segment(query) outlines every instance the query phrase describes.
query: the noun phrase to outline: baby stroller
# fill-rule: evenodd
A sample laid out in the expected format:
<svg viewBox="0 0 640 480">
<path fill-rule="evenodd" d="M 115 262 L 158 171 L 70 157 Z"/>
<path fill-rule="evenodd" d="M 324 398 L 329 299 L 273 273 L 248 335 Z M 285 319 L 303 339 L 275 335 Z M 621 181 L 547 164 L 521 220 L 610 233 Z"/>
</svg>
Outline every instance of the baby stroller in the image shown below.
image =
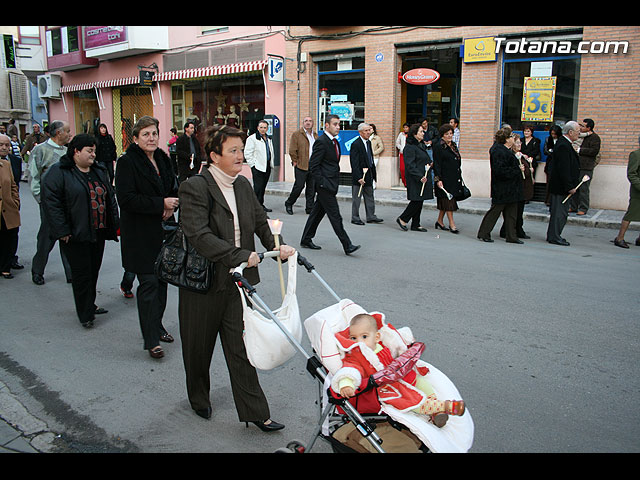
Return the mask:
<svg viewBox="0 0 640 480">
<path fill-rule="evenodd" d="M 468 451 L 473 441 L 474 425 L 468 410 L 461 416 L 451 417 L 443 428 L 436 427 L 422 415 L 400 411 L 385 404 L 377 414 L 360 414 L 347 399 L 331 393 L 330 387 L 332 376 L 342 365 L 340 348 L 334 334 L 347 328 L 352 317 L 359 313 L 367 313 L 364 309 L 349 299 L 341 299 L 316 271 L 314 266 L 305 258 L 297 254 L 289 260 L 289 277 L 297 263 L 317 278 L 337 302 L 321 310 L 305 320 L 304 325 L 313 349 L 313 354 L 308 354 L 300 343 L 301 333 L 295 324 L 286 325 L 280 309 L 273 311 L 260 298 L 255 289 L 242 275 L 245 263 L 234 270 L 233 277 L 236 284 L 256 310 L 267 314 L 266 320 L 277 328 L 292 351 L 301 353 L 306 358 L 306 369 L 318 382 L 319 420 L 310 440 L 306 444 L 299 440 L 293 440 L 284 448 L 278 449 L 276 453 L 305 453 L 310 451 L 318 438 L 327 441 L 335 452 L 371 452 L 375 453 L 400 452 L 443 452 L 463 453 Z M 394 342 L 406 351 L 379 375 L 374 375 L 370 381 L 370 388 L 375 388 L 393 376 L 395 371 L 402 371 L 407 368 L 407 362 L 429 368 L 428 378 L 439 398 L 445 399 L 462 398 L 455 386 L 443 373 L 433 366 L 417 358 L 419 354 L 412 358 L 410 345 L 415 344 L 410 330 L 406 327 L 398 329 L 391 327 Z M 295 279 L 292 287 L 290 283 L 282 307 L 291 308 L 290 302 L 295 295 Z M 265 252 L 260 258 L 277 257 L 279 252 Z M 384 314 L 376 313 L 384 325 Z M 251 347 L 247 344 L 247 352 L 251 361 Z"/>
</svg>

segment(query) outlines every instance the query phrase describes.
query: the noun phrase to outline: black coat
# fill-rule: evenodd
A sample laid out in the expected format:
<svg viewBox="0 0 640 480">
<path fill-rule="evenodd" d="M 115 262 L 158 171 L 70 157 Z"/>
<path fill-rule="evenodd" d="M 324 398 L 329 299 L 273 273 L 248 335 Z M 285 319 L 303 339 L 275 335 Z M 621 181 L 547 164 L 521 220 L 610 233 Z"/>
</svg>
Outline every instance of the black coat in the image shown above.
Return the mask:
<svg viewBox="0 0 640 480">
<path fill-rule="evenodd" d="M 462 189 L 461 158 L 453 151 L 451 147 L 446 145 L 443 141 L 439 140 L 433 144 L 433 170 L 436 180 L 441 180 L 446 191 L 454 196 L 463 190 Z M 434 185 L 435 196 L 441 198 L 446 198 L 446 194 L 441 189 Z"/>
<path fill-rule="evenodd" d="M 433 185 L 431 172 L 429 172 L 422 196 L 420 194 L 422 186 L 421 178 L 425 176 L 425 169 L 427 164 L 431 164 L 432 161 L 428 154 L 425 146 L 422 142 L 418 143 L 415 137 L 408 136 L 406 144 L 403 151 L 405 167 L 405 175 L 407 191 L 407 199 L 410 201 L 419 201 L 433 199 Z"/>
<path fill-rule="evenodd" d="M 494 143 L 490 150 L 491 182 L 491 192 L 492 204 L 500 204 L 515 203 L 523 200 L 523 195 L 522 172 L 519 167 L 519 162 L 514 153 L 503 144 L 498 143 Z"/>
<path fill-rule="evenodd" d="M 338 192 L 340 172 L 339 157 L 332 141 L 326 133 L 319 136 L 314 143 L 311 156 L 309 161 L 310 165 L 310 171 L 316 187 L 325 190 L 334 195 Z"/>
<path fill-rule="evenodd" d="M 362 140 L 362 137 L 358 137 L 352 142 L 350 152 L 350 160 L 352 172 L 352 185 L 359 185 L 359 181 L 363 176 L 364 168 L 369 168 L 364 179 L 366 185 L 372 185 L 372 181 L 377 181 L 377 176 L 374 159 L 371 148 L 371 143 L 367 140 L 371 155 L 369 158 L 365 145 Z"/>
<path fill-rule="evenodd" d="M 194 133 L 191 137 L 185 134 L 181 135 L 176 142 L 178 175 L 181 181 L 182 181 L 198 173 L 201 165 L 202 157 L 201 147 Z M 190 167 L 191 163 L 191 142 L 193 143 L 195 151 L 193 162 L 194 166 L 192 170 Z"/>
<path fill-rule="evenodd" d="M 99 134 L 95 136 L 97 141 L 96 152 L 96 161 L 102 163 L 111 162 L 115 161 L 117 157 L 116 146 L 114 140 L 110 134 L 103 135 Z"/>
<path fill-rule="evenodd" d="M 7 159 L 10 163 L 15 182 L 19 190 L 20 186 L 20 182 L 22 175 L 22 163 L 23 163 L 21 158 L 11 153 L 7 154 Z"/>
<path fill-rule="evenodd" d="M 524 137 L 521 137 L 521 153 L 522 153 L 532 158 L 532 166 L 535 170 L 539 161 L 541 160 L 541 144 L 540 140 L 536 137 L 532 137 L 532 138 L 527 145 Z"/>
<path fill-rule="evenodd" d="M 553 170 L 550 175 L 548 188 L 550 193 L 560 195 L 567 195 L 569 191 L 577 186 L 580 181 L 580 160 L 571 143 L 566 137 L 562 136 L 557 140 L 553 153 Z"/>
<path fill-rule="evenodd" d="M 142 274 L 150 274 L 154 272 L 154 264 L 164 239 L 163 221 L 164 201 L 165 197 L 177 197 L 177 181 L 171 165 L 169 156 L 160 148 L 155 151 L 154 157 L 160 173 L 159 175 L 142 149 L 133 143 L 118 160 L 115 180 L 116 194 L 120 208 L 120 216 L 122 263 L 125 271 Z"/>
<path fill-rule="evenodd" d="M 96 231 L 93 226 L 90 192 L 85 175 L 76 168 L 74 160 L 66 153 L 60 160 L 49 168 L 47 173 L 43 178 L 41 189 L 41 203 L 50 228 L 51 238 L 58 239 L 71 234 L 70 242 L 96 242 Z M 108 173 L 105 167 L 95 161 L 90 168 L 91 173 L 99 180 L 106 189 L 106 224 L 105 239 L 117 241 L 117 230 L 119 226 L 118 207 L 113 189 L 110 183 Z"/>
</svg>

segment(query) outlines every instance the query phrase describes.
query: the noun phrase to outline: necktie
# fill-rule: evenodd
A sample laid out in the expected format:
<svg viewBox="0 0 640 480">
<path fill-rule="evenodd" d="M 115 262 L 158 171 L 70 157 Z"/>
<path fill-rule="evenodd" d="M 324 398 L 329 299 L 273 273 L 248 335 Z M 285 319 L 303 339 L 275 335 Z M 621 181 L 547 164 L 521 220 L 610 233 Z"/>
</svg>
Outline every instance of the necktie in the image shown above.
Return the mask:
<svg viewBox="0 0 640 480">
<path fill-rule="evenodd" d="M 372 149 L 370 140 L 367 140 L 366 142 L 367 156 L 369 168 L 373 167 L 374 166 L 374 162 L 372 153 Z"/>
<path fill-rule="evenodd" d="M 339 160 L 340 157 L 340 151 L 338 143 L 336 139 L 334 137 L 333 141 L 336 151 L 336 155 Z"/>
</svg>

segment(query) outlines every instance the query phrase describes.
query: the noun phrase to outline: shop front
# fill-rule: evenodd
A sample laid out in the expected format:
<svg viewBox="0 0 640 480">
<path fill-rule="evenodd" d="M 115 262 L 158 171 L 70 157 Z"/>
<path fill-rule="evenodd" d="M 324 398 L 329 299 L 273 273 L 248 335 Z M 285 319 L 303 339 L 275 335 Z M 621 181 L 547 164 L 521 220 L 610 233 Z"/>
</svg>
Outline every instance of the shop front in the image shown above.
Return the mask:
<svg viewBox="0 0 640 480">
<path fill-rule="evenodd" d="M 396 46 L 399 57 L 401 75 L 398 80 L 401 92 L 401 116 L 408 124 L 419 123 L 425 119 L 437 129 L 452 117 L 459 118 L 460 95 L 461 61 L 459 54 L 459 42 L 446 42 L 421 45 L 400 45 Z"/>
</svg>

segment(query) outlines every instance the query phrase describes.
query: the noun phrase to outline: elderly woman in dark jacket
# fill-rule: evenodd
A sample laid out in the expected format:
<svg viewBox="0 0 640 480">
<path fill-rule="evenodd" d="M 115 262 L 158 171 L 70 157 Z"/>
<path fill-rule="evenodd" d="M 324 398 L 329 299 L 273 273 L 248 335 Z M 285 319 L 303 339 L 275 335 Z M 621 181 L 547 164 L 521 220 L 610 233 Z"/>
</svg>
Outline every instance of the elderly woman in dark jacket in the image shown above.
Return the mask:
<svg viewBox="0 0 640 480">
<path fill-rule="evenodd" d="M 72 273 L 72 286 L 77 314 L 82 325 L 88 328 L 92 326 L 96 313 L 107 313 L 95 305 L 97 280 L 102 261 L 106 240 L 117 240 L 117 231 L 119 224 L 117 203 L 106 169 L 95 161 L 96 140 L 92 135 L 80 134 L 75 136 L 69 144 L 67 154 L 61 157 L 60 161 L 50 167 L 47 175 L 43 177 L 41 192 L 45 215 L 50 226 L 52 238 L 59 239 L 61 248 L 69 261 Z"/>
<path fill-rule="evenodd" d="M 424 200 L 433 199 L 433 186 L 430 174 L 426 175 L 426 167 L 432 163 L 432 161 L 423 142 L 424 134 L 424 130 L 420 124 L 415 124 L 410 127 L 406 140 L 406 144 L 403 151 L 404 158 L 408 205 L 403 212 L 396 220 L 401 229 L 405 231 L 409 229 L 408 224 L 411 220 L 410 230 L 425 232 L 428 230 L 420 225 L 420 218 Z"/>
<path fill-rule="evenodd" d="M 517 206 L 522 197 L 522 174 L 525 166 L 520 165 L 515 155 L 511 149 L 514 140 L 511 135 L 512 131 L 508 126 L 496 131 L 494 144 L 490 149 L 491 183 L 491 195 L 492 203 L 491 207 L 484 216 L 477 234 L 478 238 L 486 242 L 492 242 L 491 233 L 501 213 L 503 214 L 505 225 L 506 241 L 510 243 L 524 243 L 517 238 L 516 230 Z"/>
<path fill-rule="evenodd" d="M 190 245 L 215 264 L 215 273 L 211 288 L 205 295 L 180 288 L 179 295 L 179 320 L 188 397 L 192 408 L 199 416 L 209 420 L 212 411 L 210 400 L 210 366 L 215 344 L 219 335 L 223 347 L 238 417 L 241 422 L 251 422 L 266 432 L 282 429 L 283 425 L 271 420 L 267 401 L 259 383 L 256 370 L 248 360 L 243 340 L 243 300 L 230 273 L 233 268 L 247 261 L 244 277 L 253 285 L 259 282 L 257 266 L 260 260 L 255 248 L 255 236 L 267 250 L 275 250 L 275 240 L 267 221 L 267 215 L 258 200 L 248 179 L 241 175 L 245 134 L 234 126 L 213 126 L 207 133 L 205 149 L 208 166 L 201 173 L 181 183 L 179 191 L 181 206 L 181 225 Z M 280 256 L 284 260 L 296 252 L 281 241 Z"/>
<path fill-rule="evenodd" d="M 448 199 L 445 191 L 455 196 L 457 193 L 462 191 L 463 184 L 461 170 L 461 157 L 456 144 L 453 140 L 454 128 L 449 124 L 443 124 L 439 130 L 439 139 L 433 144 L 433 167 L 435 187 L 435 193 L 437 200 L 437 207 L 440 213 L 434 227 L 456 234 L 460 232 L 457 228 L 453 219 L 453 212 L 458 210 L 456 199 Z M 448 218 L 449 227 L 444 226 L 443 221 L 445 212 Z"/>
<path fill-rule="evenodd" d="M 171 219 L 178 205 L 177 190 L 177 183 L 168 154 L 158 147 L 159 121 L 151 116 L 143 116 L 135 124 L 132 132 L 134 141 L 119 159 L 115 177 L 116 193 L 120 207 L 121 221 L 121 243 L 122 263 L 126 272 L 136 273 L 139 283 L 137 291 L 137 306 L 144 347 L 154 359 L 164 357 L 163 349 L 159 345 L 160 340 L 172 343 L 173 339 L 161 324 L 166 305 L 167 291 L 167 284 L 159 280 L 154 272 L 154 265 L 164 239 L 163 221 Z"/>
</svg>

